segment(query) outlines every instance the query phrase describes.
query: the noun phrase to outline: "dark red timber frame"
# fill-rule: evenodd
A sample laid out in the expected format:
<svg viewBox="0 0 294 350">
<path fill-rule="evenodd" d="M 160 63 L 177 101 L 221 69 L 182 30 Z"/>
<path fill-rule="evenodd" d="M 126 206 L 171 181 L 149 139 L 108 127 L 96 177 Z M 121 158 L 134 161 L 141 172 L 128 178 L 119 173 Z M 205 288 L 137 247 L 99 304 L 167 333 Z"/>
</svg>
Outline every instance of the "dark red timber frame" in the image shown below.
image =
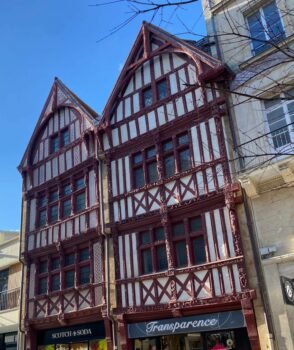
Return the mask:
<svg viewBox="0 0 294 350">
<path fill-rule="evenodd" d="M 100 132 L 100 144 L 103 145 L 103 134 L 107 137 L 110 146 L 109 150 L 105 149 L 111 208 L 111 227 L 114 238 L 114 253 L 116 261 L 116 278 L 118 306 L 115 310 L 117 316 L 122 350 L 132 350 L 132 345 L 128 338 L 127 329 L 128 323 L 214 312 L 242 309 L 247 323 L 247 330 L 252 350 L 260 350 L 254 313 L 252 303 L 255 293 L 248 285 L 239 227 L 235 208 L 240 201 L 238 184 L 232 183 L 229 170 L 222 119 L 226 115 L 224 98 L 217 95 L 215 89 L 211 91 L 213 98 L 209 101 L 206 94 L 202 95 L 203 103 L 201 107 L 196 106 L 195 96 L 193 95 L 194 110 L 188 111 L 187 100 L 183 99 L 184 115 L 168 122 L 167 109 L 163 106 L 166 116 L 165 124 L 160 125 L 159 116 L 155 112 L 156 128 L 137 137 L 131 137 L 130 123 L 133 121 L 134 133 L 139 135 L 139 117 L 155 110 L 162 105 L 156 98 L 156 82 L 161 79 L 155 79 L 151 62 L 151 84 L 135 91 L 140 93 L 140 109 L 135 113 L 132 105 L 130 116 L 117 120 L 117 114 L 113 112 L 117 103 L 126 103 L 122 93 L 132 74 L 147 61 L 164 53 L 169 55 L 175 53 L 183 55 L 188 62 L 196 67 L 198 77 L 201 85 L 209 86 L 227 79 L 227 73 L 220 63 L 212 60 L 205 53 L 193 56 L 191 47 L 163 31 L 149 24 L 144 23 L 105 109 Z M 212 261 L 208 248 L 207 228 L 203 218 L 205 212 L 210 216 L 212 235 L 215 243 L 217 233 L 213 210 L 219 210 L 225 248 L 225 259 L 220 259 L 219 247 L 215 244 L 216 261 Z M 156 245 L 162 243 L 154 241 L 144 245 L 140 239 L 141 233 L 147 230 L 154 239 L 154 231 L 159 225 L 164 228 L 165 244 L 168 266 L 167 271 L 158 271 L 155 254 Z M 186 266 L 177 269 L 174 245 L 178 238 L 172 238 L 172 226 L 179 222 L 183 222 L 185 228 L 183 236 L 188 246 Z M 195 164 L 192 155 L 193 146 L 190 132 L 190 128 L 195 126 L 199 143 L 202 144 L 201 123 L 205 123 L 205 127 L 208 137 L 207 144 L 210 161 L 206 161 L 203 147 L 199 149 L 201 163 Z M 158 182 L 148 183 L 147 164 L 145 156 L 148 149 L 155 146 L 157 153 Z M 131 198 L 133 215 L 124 219 L 115 220 L 113 203 L 123 201 L 127 196 Z M 128 273 L 133 276 L 137 262 L 131 253 L 130 260 L 130 269 L 126 263 L 127 251 L 124 237 L 133 241 L 134 232 L 137 239 L 139 273 L 138 277 L 126 277 Z M 204 237 L 206 261 L 195 265 L 190 243 L 194 237 Z M 193 191 L 194 199 L 184 200 L 184 195 L 179 189 L 183 184 L 180 179 L 191 174 L 196 187 Z M 129 156 L 131 167 L 131 190 L 126 192 L 126 170 L 124 165 L 122 178 L 118 172 L 118 159 Z M 181 146 L 190 150 L 190 168 L 182 172 L 179 166 L 178 151 Z M 153 272 L 144 275 L 142 268 L 142 252 L 146 249 L 151 249 Z M 229 255 L 228 239 L 223 207 L 227 208 L 232 232 L 235 257 Z M 208 121 L 212 116 L 215 122 L 220 155 L 216 158 L 210 135 L 210 127 Z M 164 168 L 164 158 L 172 153 L 175 157 L 175 173 L 166 179 Z M 178 75 L 175 76 L 179 91 L 171 97 L 169 94 L 163 101 L 172 103 L 175 111 L 177 99 L 183 96 Z M 142 165 L 145 182 L 143 186 L 137 187 L 134 181 L 134 170 Z M 189 232 L 189 221 L 196 217 L 201 218 L 201 233 Z M 212 289 L 210 298 L 201 299 L 197 297 L 208 279 Z M 211 272 L 213 268 L 218 271 L 221 295 L 216 295 Z M 151 85 L 153 104 L 149 106 L 144 106 L 142 94 Z M 233 294 L 229 295 L 225 292 L 226 287 L 221 270 L 225 266 L 229 272 L 229 283 Z M 187 283 L 192 284 L 191 300 L 183 302 L 178 300 L 180 295 L 187 290 Z M 128 306 L 131 300 L 135 300 L 135 283 L 142 285 L 139 304 Z M 236 292 L 232 264 L 237 264 L 241 292 Z M 159 48 L 152 51 L 150 41 L 153 34 L 164 41 Z M 151 204 L 143 204 L 143 200 L 149 196 L 149 190 L 157 188 L 158 197 L 151 200 Z M 188 132 L 188 144 L 183 146 L 177 143 L 177 136 Z M 112 192 L 114 181 L 121 182 L 124 190 L 122 194 Z M 157 285 L 170 301 L 164 305 L 159 303 L 161 297 L 156 290 Z M 128 142 L 122 142 L 121 127 L 127 122 Z M 222 168 L 224 185 L 220 187 L 216 168 L 217 164 Z M 167 205 L 168 200 L 173 196 L 177 189 L 179 196 L 177 204 Z M 196 172 L 202 172 L 204 190 L 199 188 L 196 176 Z M 187 273 L 187 279 L 182 283 L 179 291 L 176 287 L 179 282 L 177 275 Z M 173 146 L 169 153 L 164 151 L 162 145 L 168 140 L 172 140 Z M 133 161 L 139 150 L 142 155 L 142 162 L 138 166 Z M 118 146 L 114 147 L 112 132 L 117 127 Z M 169 74 L 179 71 L 170 61 L 172 71 L 160 77 L 166 79 Z M 165 185 L 175 180 L 174 188 L 168 193 Z M 199 271 L 208 271 L 202 280 L 194 274 Z M 184 93 L 193 92 L 196 87 L 186 86 Z M 167 278 L 166 284 L 162 286 L 158 280 L 161 276 Z M 205 172 L 208 168 L 212 169 L 212 178 L 208 179 Z M 145 210 L 145 214 L 136 215 L 136 211 L 140 206 Z M 142 286 L 145 280 L 152 280 L 149 288 Z M 154 305 L 145 305 L 147 298 L 154 300 Z M 116 165 L 116 174 L 112 174 L 111 161 Z M 143 43 L 143 55 L 135 55 Z M 158 205 L 158 210 L 151 210 L 155 200 Z M 126 291 L 128 283 L 132 285 L 130 294 Z M 211 181 L 214 185 L 214 190 L 209 190 Z M 119 250 L 119 240 L 123 241 L 121 250 Z M 140 201 L 135 196 L 143 193 Z M 119 209 L 119 217 L 122 217 L 122 209 Z M 185 192 L 190 191 L 187 184 Z M 122 296 L 122 284 L 125 291 Z M 199 287 L 195 288 L 197 282 Z"/>
<path fill-rule="evenodd" d="M 94 125 L 98 117 L 93 111 L 76 97 L 60 80 L 56 79 L 54 83 L 19 169 L 23 176 L 24 201 L 28 202 L 26 214 L 26 229 L 22 234 L 21 261 L 26 267 L 26 276 L 25 295 L 22 301 L 26 311 L 22 316 L 21 328 L 25 333 L 25 350 L 37 350 L 38 331 L 104 320 L 108 349 L 112 349 L 112 338 L 111 323 L 106 313 L 104 250 L 104 237 L 100 231 L 99 200 L 99 187 L 96 181 L 94 189 L 90 185 L 90 172 L 95 180 L 99 178 L 94 132 Z M 56 115 L 60 116 L 64 108 L 71 110 L 76 119 L 69 116 L 69 126 L 64 128 L 58 118 L 58 131 L 53 134 L 41 137 L 51 118 Z M 60 147 L 53 152 L 51 148 L 51 137 L 57 135 Z M 57 157 L 57 174 L 47 180 L 46 170 L 53 174 L 53 160 Z M 36 200 L 35 218 L 30 218 L 30 202 Z M 45 221 L 39 228 L 39 210 L 46 210 Z M 66 288 L 66 273 L 72 271 L 69 280 L 74 282 Z M 48 154 L 46 158 L 44 148 L 38 146 L 41 141 L 43 147 L 48 140 Z M 65 215 L 63 204 L 67 200 L 71 202 Z M 100 267 L 94 271 L 97 257 L 101 259 Z M 83 135 L 82 128 L 87 122 L 89 127 Z M 35 227 L 32 231 L 30 219 L 35 220 Z M 69 135 L 63 133 L 70 129 L 70 142 L 66 141 Z M 91 221 L 91 214 L 95 214 L 95 226 Z M 67 258 L 72 254 L 73 260 L 66 264 Z M 42 174 L 39 169 L 43 166 L 46 171 Z M 50 209 L 54 206 L 58 208 L 57 212 Z M 50 220 L 50 214 L 54 213 L 54 218 Z M 86 151 L 82 150 L 84 141 Z M 90 195 L 93 202 L 90 206 Z M 51 165 L 46 168 L 46 162 Z M 45 181 L 40 181 L 42 176 Z M 88 250 L 88 256 L 84 253 Z M 33 175 L 37 172 L 38 176 Z"/>
</svg>

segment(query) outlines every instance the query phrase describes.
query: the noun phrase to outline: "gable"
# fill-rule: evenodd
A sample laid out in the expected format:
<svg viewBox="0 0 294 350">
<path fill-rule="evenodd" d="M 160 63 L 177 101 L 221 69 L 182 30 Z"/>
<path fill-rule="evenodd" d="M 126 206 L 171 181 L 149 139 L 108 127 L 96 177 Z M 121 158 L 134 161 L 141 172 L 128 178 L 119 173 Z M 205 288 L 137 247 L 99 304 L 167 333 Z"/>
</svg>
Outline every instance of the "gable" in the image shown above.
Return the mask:
<svg viewBox="0 0 294 350">
<path fill-rule="evenodd" d="M 142 91 L 152 85 L 152 81 L 158 81 L 161 79 L 167 79 L 170 96 L 175 95 L 192 85 L 197 86 L 199 76 L 221 66 L 221 62 L 198 49 L 189 42 L 180 39 L 148 23 L 143 23 L 141 30 L 127 59 L 123 69 L 103 112 L 102 127 L 119 123 L 128 118 L 133 117 L 142 110 Z M 203 93 L 198 91 L 196 99 Z"/>
<path fill-rule="evenodd" d="M 47 157 L 50 153 L 49 147 L 50 137 L 56 133 L 60 133 L 63 128 L 69 128 L 70 137 L 72 141 L 84 131 L 95 126 L 98 122 L 98 115 L 85 104 L 75 95 L 59 80 L 56 78 L 49 94 L 29 143 L 19 167 L 20 171 L 30 167 L 37 162 Z M 79 122 L 74 125 L 75 123 L 74 119 L 79 119 Z"/>
</svg>

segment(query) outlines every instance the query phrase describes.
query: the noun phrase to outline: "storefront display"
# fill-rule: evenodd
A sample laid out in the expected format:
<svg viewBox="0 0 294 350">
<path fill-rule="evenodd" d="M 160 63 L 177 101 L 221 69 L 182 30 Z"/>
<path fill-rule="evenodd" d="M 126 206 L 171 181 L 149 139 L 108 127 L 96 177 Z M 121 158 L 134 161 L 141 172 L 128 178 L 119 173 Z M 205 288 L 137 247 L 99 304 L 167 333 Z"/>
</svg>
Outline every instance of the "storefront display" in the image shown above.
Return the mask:
<svg viewBox="0 0 294 350">
<path fill-rule="evenodd" d="M 58 328 L 45 331 L 39 333 L 38 338 L 38 350 L 107 350 L 106 343 L 104 325 L 103 321 L 99 321 L 99 322 L 80 325 L 69 327 Z"/>
<path fill-rule="evenodd" d="M 251 350 L 245 326 L 246 327 L 243 315 L 241 311 L 233 311 L 227 312 L 192 316 L 179 318 L 159 320 L 130 324 L 128 326 L 128 334 L 130 339 L 133 339 L 133 350 Z"/>
</svg>

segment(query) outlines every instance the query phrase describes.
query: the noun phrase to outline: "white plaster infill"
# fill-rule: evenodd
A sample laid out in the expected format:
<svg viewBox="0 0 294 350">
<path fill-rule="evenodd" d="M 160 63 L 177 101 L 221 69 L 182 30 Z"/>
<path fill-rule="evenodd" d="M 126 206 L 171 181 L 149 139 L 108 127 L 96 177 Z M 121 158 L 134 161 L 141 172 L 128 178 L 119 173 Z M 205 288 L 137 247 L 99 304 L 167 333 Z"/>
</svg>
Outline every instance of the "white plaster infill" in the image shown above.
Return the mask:
<svg viewBox="0 0 294 350">
<path fill-rule="evenodd" d="M 262 264 L 265 265 L 279 264 L 291 262 L 294 262 L 294 253 L 290 253 L 288 254 L 282 255 L 261 260 Z"/>
</svg>

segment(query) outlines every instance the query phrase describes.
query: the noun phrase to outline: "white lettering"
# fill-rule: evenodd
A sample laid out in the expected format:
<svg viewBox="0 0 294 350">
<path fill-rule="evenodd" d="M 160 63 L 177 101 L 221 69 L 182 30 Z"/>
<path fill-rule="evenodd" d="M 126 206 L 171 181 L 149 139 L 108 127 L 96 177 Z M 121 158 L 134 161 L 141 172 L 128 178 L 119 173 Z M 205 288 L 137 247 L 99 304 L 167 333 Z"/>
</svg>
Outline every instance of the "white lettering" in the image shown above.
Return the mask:
<svg viewBox="0 0 294 350">
<path fill-rule="evenodd" d="M 159 321 L 153 321 L 146 324 L 146 332 L 147 334 L 157 332 L 170 331 L 174 334 L 178 329 L 201 328 L 209 327 L 217 325 L 219 319 L 213 318 L 210 319 L 203 319 L 191 321 L 185 322 L 187 321 L 179 322 L 178 321 L 162 324 L 160 324 Z"/>
</svg>

